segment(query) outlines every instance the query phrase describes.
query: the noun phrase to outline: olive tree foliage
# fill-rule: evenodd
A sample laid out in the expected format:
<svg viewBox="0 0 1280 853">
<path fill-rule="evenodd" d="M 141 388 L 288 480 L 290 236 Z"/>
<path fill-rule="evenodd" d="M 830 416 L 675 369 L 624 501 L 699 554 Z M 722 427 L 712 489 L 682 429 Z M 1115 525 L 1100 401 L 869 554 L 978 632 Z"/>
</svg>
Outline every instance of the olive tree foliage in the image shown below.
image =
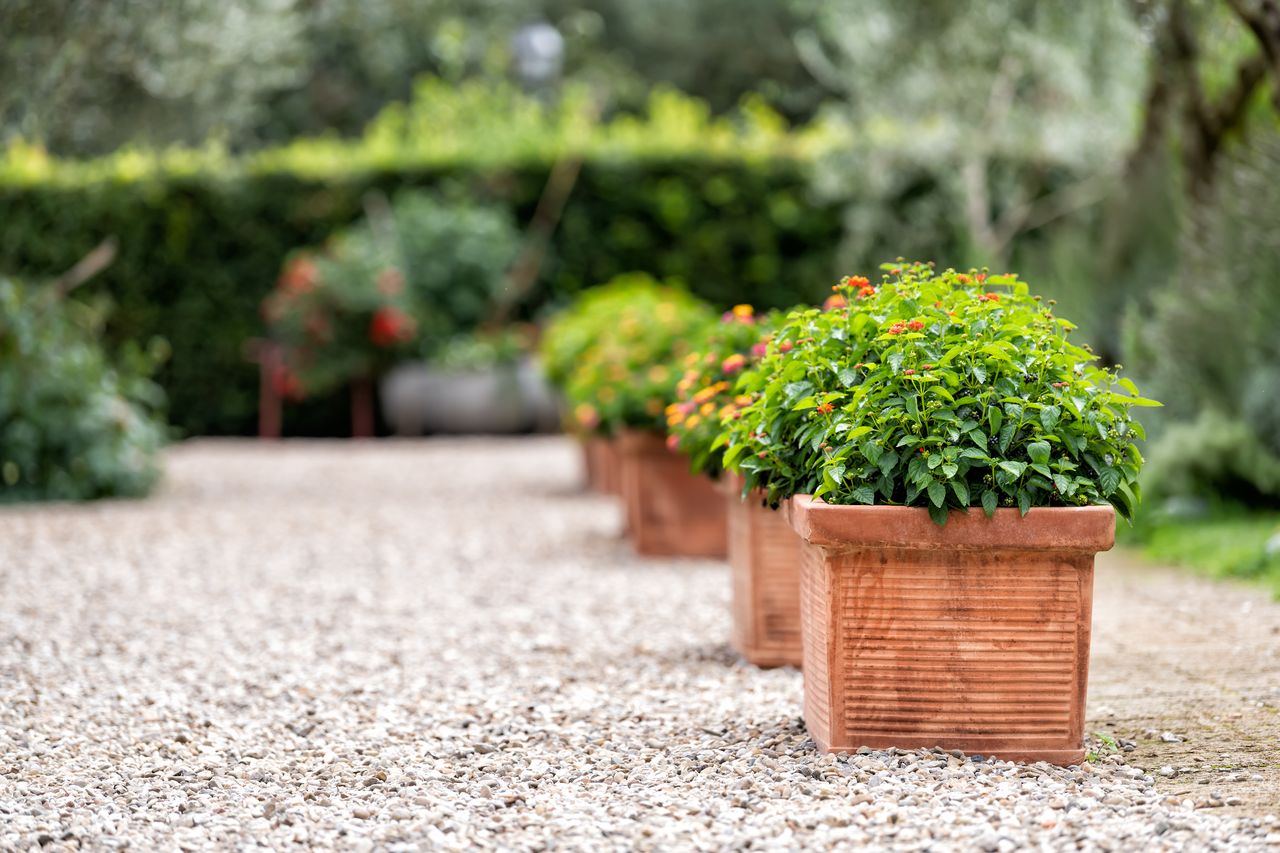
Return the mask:
<svg viewBox="0 0 1280 853">
<path fill-rule="evenodd" d="M 856 178 L 865 183 L 862 206 L 851 211 L 851 235 L 873 235 L 884 229 L 869 220 L 895 210 L 903 212 L 900 233 L 919 233 L 921 244 L 948 244 L 924 224 L 963 222 L 963 240 L 978 261 L 998 262 L 1006 257 L 1014 237 L 1100 201 L 1112 187 L 1134 133 L 1146 57 L 1144 36 L 1124 0 L 1068 4 L 1013 0 L 969 4 L 938 0 L 832 0 L 814 4 L 815 26 L 796 35 L 805 64 L 827 87 L 841 91 L 840 115 L 856 129 L 854 147 L 833 161 L 829 180 L 838 185 Z M 913 186 L 927 187 L 931 203 L 947 210 L 920 210 L 911 206 Z"/>
<path fill-rule="evenodd" d="M 18 137 L 42 142 L 58 153 L 94 154 L 128 143 L 198 143 L 210 137 L 234 140 L 264 117 L 266 93 L 296 85 L 305 67 L 304 20 L 297 0 L 7 0 L 0 4 L 0 144 Z"/>
</svg>

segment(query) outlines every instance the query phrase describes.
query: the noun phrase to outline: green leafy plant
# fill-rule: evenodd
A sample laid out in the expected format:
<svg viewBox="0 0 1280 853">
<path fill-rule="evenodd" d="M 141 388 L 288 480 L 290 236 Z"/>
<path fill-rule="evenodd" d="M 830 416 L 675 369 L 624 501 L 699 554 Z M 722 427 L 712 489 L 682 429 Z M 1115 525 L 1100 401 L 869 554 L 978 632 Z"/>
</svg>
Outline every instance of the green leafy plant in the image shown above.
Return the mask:
<svg viewBox="0 0 1280 853">
<path fill-rule="evenodd" d="M 735 394 L 733 389 L 738 377 L 751 361 L 766 353 L 769 333 L 779 317 L 775 314 L 758 317 L 750 305 L 740 304 L 724 314 L 719 323 L 706 327 L 704 337 L 683 360 L 684 373 L 676 384 L 675 400 L 665 409 L 668 435 L 667 445 L 690 457 L 692 470 L 718 477 L 723 470 L 721 450 L 717 442 L 723 421 L 739 417 L 738 409 L 750 403 L 752 397 Z"/>
<path fill-rule="evenodd" d="M 163 392 L 148 378 L 166 354 L 166 344 L 156 340 L 147 350 L 128 346 L 113 364 L 99 341 L 105 306 L 65 299 L 51 286 L 36 287 L 0 277 L 0 503 L 43 500 L 83 500 L 107 497 L 129 497 L 146 495 L 161 474 L 158 453 L 169 436 L 161 415 Z"/>
<path fill-rule="evenodd" d="M 672 281 L 662 285 L 643 273 L 622 276 L 588 294 L 575 322 L 583 325 L 551 332 L 551 340 L 543 350 L 551 352 L 553 366 L 565 350 L 579 353 L 564 383 L 564 391 L 578 429 L 608 434 L 625 427 L 663 431 L 663 410 L 674 400 L 679 371 L 677 365 L 691 352 L 692 344 L 715 319 L 712 309 Z M 590 339 L 584 348 L 580 348 L 583 339 Z M 561 368 L 551 367 L 553 377 Z"/>
<path fill-rule="evenodd" d="M 990 516 L 998 507 L 1068 506 L 1109 503 L 1130 519 L 1141 495 L 1137 479 L 1143 460 L 1136 444 L 1145 434 L 1129 408 L 1160 404 L 1139 396 L 1132 382 L 1098 366 L 1089 350 L 1067 340 L 1073 327 L 1012 274 L 936 272 L 930 265 L 888 263 L 878 285 L 858 276 L 843 279 L 825 310 L 795 313 L 778 332 L 759 366 L 741 379 L 739 389 L 759 396 L 726 433 L 726 464 L 742 469 L 750 486 L 763 485 L 772 501 L 806 490 L 832 503 L 926 506 L 937 523 L 945 524 L 949 510 L 979 506 Z"/>
<path fill-rule="evenodd" d="M 430 361 L 434 366 L 457 371 L 481 371 L 514 364 L 531 350 L 532 329 L 523 323 L 494 330 L 482 330 L 453 337 L 445 346 L 436 349 Z"/>
<path fill-rule="evenodd" d="M 293 399 L 329 392 L 353 380 L 376 377 L 397 361 L 450 350 L 447 342 L 479 325 L 503 284 L 505 271 L 515 254 L 519 236 L 504 213 L 472 204 L 449 203 L 423 193 L 403 193 L 387 211 L 332 237 L 321 251 L 295 253 L 262 306 L 273 338 L 284 346 L 285 365 L 277 391 Z"/>
</svg>

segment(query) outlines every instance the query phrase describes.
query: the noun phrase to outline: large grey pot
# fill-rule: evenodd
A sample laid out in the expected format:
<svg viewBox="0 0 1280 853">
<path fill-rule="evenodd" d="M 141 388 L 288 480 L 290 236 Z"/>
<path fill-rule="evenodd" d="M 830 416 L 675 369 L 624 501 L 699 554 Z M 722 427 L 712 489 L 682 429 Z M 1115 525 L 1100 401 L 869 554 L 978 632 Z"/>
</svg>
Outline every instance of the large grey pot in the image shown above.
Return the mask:
<svg viewBox="0 0 1280 853">
<path fill-rule="evenodd" d="M 383 378 L 380 394 L 384 417 L 395 433 L 401 435 L 436 433 L 506 434 L 524 432 L 554 424 L 555 411 L 550 392 L 533 364 L 523 362 L 515 365 L 502 365 L 486 370 L 450 370 L 419 363 L 407 363 L 396 367 Z"/>
</svg>

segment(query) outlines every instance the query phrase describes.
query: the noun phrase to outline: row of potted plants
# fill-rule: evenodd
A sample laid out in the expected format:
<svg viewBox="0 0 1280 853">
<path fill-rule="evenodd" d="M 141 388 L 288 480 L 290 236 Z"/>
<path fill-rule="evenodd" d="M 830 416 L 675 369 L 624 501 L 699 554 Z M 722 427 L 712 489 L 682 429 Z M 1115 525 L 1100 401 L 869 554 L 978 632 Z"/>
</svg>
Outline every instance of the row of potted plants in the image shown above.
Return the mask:
<svg viewBox="0 0 1280 853">
<path fill-rule="evenodd" d="M 567 395 L 574 429 L 583 436 L 594 484 L 606 491 L 621 487 L 630 534 L 640 554 L 728 555 L 732 567 L 734 645 L 756 665 L 803 665 L 805 721 L 820 749 L 941 746 L 1009 758 L 1074 763 L 1082 758 L 1094 555 L 1114 544 L 1115 512 L 1129 518 L 1138 502 L 1143 430 L 1129 410 L 1154 403 L 1070 338 L 1073 327 L 1015 276 L 950 270 L 900 261 L 884 265 L 879 279 L 843 278 L 824 305 L 761 316 L 741 305 L 718 317 L 672 285 L 633 276 L 593 290 L 548 328 L 542 345 L 546 369 Z"/>
</svg>

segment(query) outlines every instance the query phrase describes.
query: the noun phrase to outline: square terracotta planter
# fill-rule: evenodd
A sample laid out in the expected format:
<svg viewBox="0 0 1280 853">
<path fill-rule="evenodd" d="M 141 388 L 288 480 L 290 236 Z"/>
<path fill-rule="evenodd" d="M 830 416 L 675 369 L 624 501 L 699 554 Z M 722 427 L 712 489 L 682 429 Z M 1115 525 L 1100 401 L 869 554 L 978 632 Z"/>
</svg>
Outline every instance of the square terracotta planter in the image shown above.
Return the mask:
<svg viewBox="0 0 1280 853">
<path fill-rule="evenodd" d="M 1036 508 L 1023 519 L 1016 510 L 1000 509 L 990 520 L 979 510 L 952 514 L 945 528 L 934 524 L 925 509 L 876 506 L 835 506 L 801 495 L 791 500 L 790 521 L 805 543 L 801 582 L 802 633 L 804 646 L 804 716 L 808 730 L 821 751 L 849 751 L 860 747 L 943 748 L 1016 760 L 1073 764 L 1084 760 L 1084 721 L 1090 641 L 1094 556 L 1114 545 L 1114 512 L 1110 507 Z"/>
<path fill-rule="evenodd" d="M 626 431 L 619 435 L 618 446 L 622 462 L 622 481 L 627 529 L 638 554 L 657 556 L 724 557 L 726 553 L 726 501 L 710 479 L 690 473 L 688 459 L 667 449 L 663 437 L 655 433 Z"/>
<path fill-rule="evenodd" d="M 617 439 L 594 435 L 581 438 L 581 445 L 585 475 L 588 489 L 603 495 L 619 495 L 621 491 L 621 464 L 617 449 Z"/>
<path fill-rule="evenodd" d="M 783 510 L 771 510 L 757 494 L 742 498 L 742 480 L 738 475 L 727 473 L 723 481 L 728 503 L 728 553 L 732 583 L 732 645 L 747 661 L 758 666 L 801 666 L 802 653 L 800 622 L 800 566 L 802 541 L 792 528 Z"/>
</svg>

